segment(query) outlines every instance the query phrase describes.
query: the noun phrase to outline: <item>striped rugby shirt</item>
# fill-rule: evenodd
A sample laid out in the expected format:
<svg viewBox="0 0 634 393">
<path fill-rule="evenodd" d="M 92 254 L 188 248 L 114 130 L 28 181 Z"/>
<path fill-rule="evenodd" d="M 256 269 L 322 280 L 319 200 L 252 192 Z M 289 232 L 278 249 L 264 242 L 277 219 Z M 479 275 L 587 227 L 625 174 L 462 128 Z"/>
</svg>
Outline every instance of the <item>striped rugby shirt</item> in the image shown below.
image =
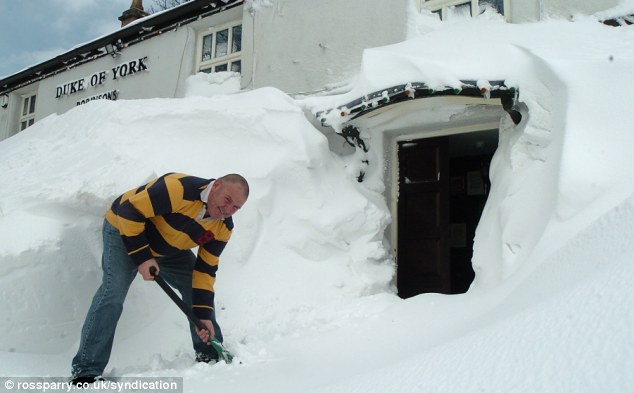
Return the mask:
<svg viewBox="0 0 634 393">
<path fill-rule="evenodd" d="M 131 190 L 118 197 L 105 215 L 105 219 L 119 231 L 130 256 L 138 265 L 154 257 L 169 255 L 175 252 L 199 247 L 192 278 L 193 310 L 196 316 L 202 319 L 209 319 L 214 306 L 214 285 L 220 256 L 230 238 L 234 226 L 231 216 L 223 220 L 203 218 L 207 201 L 201 194 L 208 195 L 207 187 L 211 185 L 214 179 L 205 179 L 178 173 L 169 173 L 136 189 Z"/>
</svg>

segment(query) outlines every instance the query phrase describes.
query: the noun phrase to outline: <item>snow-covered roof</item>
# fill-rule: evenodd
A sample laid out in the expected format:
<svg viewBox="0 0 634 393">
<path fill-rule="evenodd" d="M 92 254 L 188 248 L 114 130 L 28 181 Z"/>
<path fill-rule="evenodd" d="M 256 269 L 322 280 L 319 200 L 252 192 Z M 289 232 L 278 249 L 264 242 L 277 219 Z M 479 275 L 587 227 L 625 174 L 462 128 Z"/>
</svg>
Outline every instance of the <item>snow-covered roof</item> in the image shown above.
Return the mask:
<svg viewBox="0 0 634 393">
<path fill-rule="evenodd" d="M 634 14 L 630 14 L 632 15 L 626 15 L 609 18 L 602 21 L 604 24 L 617 27 L 622 26 L 634 24 Z"/>
<path fill-rule="evenodd" d="M 504 108 L 516 124 L 520 123 L 521 115 L 514 107 L 517 93 L 516 87 L 505 85 L 504 81 L 473 80 L 471 81 L 461 81 L 460 86 L 445 86 L 441 88 L 434 88 L 423 82 L 408 82 L 372 92 L 333 109 L 318 112 L 316 116 L 324 126 L 329 125 L 329 118 L 338 117 L 345 122 L 349 121 L 385 106 L 415 99 L 443 96 L 460 96 L 488 98 L 500 98 Z"/>
<path fill-rule="evenodd" d="M 634 24 L 634 2 L 628 1 L 630 2 L 624 1 L 618 5 L 612 8 L 596 13 L 595 16 L 603 23 L 607 25 L 616 27 L 620 26 L 624 26 Z"/>
</svg>

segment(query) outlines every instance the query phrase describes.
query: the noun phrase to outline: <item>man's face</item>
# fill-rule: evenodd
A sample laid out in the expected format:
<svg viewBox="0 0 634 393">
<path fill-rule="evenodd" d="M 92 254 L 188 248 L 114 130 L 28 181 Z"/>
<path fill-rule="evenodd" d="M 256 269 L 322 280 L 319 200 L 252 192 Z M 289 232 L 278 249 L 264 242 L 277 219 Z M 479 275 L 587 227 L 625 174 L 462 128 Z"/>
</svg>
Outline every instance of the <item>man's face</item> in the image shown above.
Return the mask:
<svg viewBox="0 0 634 393">
<path fill-rule="evenodd" d="M 222 219 L 233 215 L 236 211 L 240 209 L 246 201 L 246 199 L 243 187 L 239 183 L 227 182 L 223 182 L 220 180 L 216 180 L 212 186 L 207 202 L 207 214 L 213 219 Z"/>
</svg>

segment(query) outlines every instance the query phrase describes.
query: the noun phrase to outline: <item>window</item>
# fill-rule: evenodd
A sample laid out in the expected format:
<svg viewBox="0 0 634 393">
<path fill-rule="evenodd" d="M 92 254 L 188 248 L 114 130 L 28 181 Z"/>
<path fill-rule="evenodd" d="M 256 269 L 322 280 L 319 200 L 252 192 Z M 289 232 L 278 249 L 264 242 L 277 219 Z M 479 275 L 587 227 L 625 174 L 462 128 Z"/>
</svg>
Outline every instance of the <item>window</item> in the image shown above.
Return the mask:
<svg viewBox="0 0 634 393">
<path fill-rule="evenodd" d="M 420 8 L 429 10 L 436 14 L 440 15 L 441 20 L 446 20 L 457 17 L 474 16 L 479 12 L 483 12 L 484 6 L 487 5 L 493 8 L 503 15 L 505 11 L 505 3 L 510 0 L 419 0 Z"/>
<path fill-rule="evenodd" d="M 199 54 L 197 71 L 209 73 L 213 72 L 230 71 L 241 73 L 241 45 L 242 25 L 238 23 L 227 25 L 199 33 Z"/>
<path fill-rule="evenodd" d="M 460 17 L 469 17 L 473 16 L 472 13 L 472 6 L 470 1 L 467 2 L 448 7 L 447 14 L 450 19 Z"/>
<path fill-rule="evenodd" d="M 28 95 L 22 97 L 22 110 L 20 114 L 20 131 L 21 131 L 34 124 L 35 112 L 36 98 L 36 94 Z"/>
<path fill-rule="evenodd" d="M 481 6 L 482 5 L 487 4 L 496 10 L 501 14 L 504 15 L 504 0 L 479 0 Z"/>
</svg>

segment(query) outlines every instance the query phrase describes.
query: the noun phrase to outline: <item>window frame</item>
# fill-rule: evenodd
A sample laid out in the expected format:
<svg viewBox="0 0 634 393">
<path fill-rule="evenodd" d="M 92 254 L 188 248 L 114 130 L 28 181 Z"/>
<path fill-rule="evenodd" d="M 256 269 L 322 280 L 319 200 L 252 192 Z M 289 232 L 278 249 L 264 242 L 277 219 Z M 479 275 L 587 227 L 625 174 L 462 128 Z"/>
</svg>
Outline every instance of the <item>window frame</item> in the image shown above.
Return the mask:
<svg viewBox="0 0 634 393">
<path fill-rule="evenodd" d="M 19 122 L 19 131 L 22 131 L 29 127 L 33 125 L 35 121 L 35 112 L 37 101 L 37 93 L 29 93 L 21 96 L 21 100 Z"/>
<path fill-rule="evenodd" d="M 241 73 L 242 51 L 242 20 L 236 20 L 231 22 L 209 28 L 198 32 L 197 38 L 196 61 L 196 72 L 218 72 L 232 70 L 234 65 L 238 64 L 240 71 L 235 71 Z M 218 33 L 227 30 L 226 54 L 217 57 L 217 51 L 218 43 L 217 41 Z M 234 45 L 235 28 L 240 26 L 240 41 L 239 50 L 233 51 Z M 203 55 L 203 51 L 205 44 L 206 37 L 210 37 L 210 46 L 209 59 L 204 59 Z M 226 69 L 221 69 L 226 65 Z"/>
<path fill-rule="evenodd" d="M 471 3 L 471 15 L 474 16 L 479 14 L 480 0 L 419 0 L 419 10 L 426 9 L 434 13 L 438 13 L 443 21 L 447 20 L 450 16 L 449 8 L 456 6 L 463 5 L 467 3 Z M 510 1 L 508 0 L 502 0 L 503 11 L 502 13 L 507 21 L 509 20 L 510 11 L 509 13 Z"/>
</svg>

